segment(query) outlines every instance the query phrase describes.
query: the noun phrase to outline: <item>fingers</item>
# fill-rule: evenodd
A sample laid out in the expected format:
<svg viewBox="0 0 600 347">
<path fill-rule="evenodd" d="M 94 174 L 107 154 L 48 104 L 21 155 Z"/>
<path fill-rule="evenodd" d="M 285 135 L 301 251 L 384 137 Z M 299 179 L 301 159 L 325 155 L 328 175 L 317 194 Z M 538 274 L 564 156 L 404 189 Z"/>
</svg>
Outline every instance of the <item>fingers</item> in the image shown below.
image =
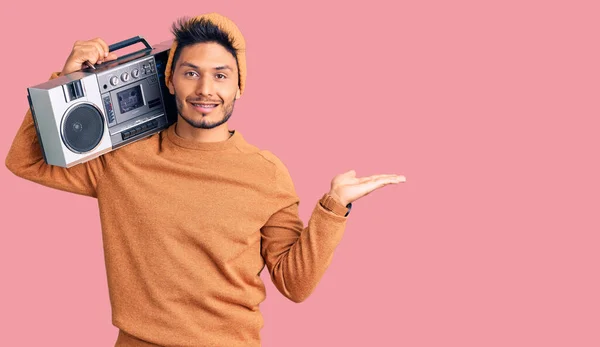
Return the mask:
<svg viewBox="0 0 600 347">
<path fill-rule="evenodd" d="M 359 178 L 358 181 L 359 183 L 363 183 L 375 180 L 377 180 L 385 178 L 398 178 L 402 177 L 403 178 L 405 176 L 401 176 L 393 174 L 377 174 L 379 175 L 375 175 Z"/>
<path fill-rule="evenodd" d="M 98 37 L 90 41 L 97 43 L 100 47 L 102 53 L 103 52 L 104 57 L 107 57 L 109 52 L 109 47 L 106 43 L 105 41 Z"/>
<path fill-rule="evenodd" d="M 98 53 L 98 58 L 96 62 L 96 63 L 100 64 L 109 56 L 108 47 L 104 41 L 98 38 L 95 39 L 90 41 L 89 42 L 90 46 L 94 46 Z"/>
<path fill-rule="evenodd" d="M 82 58 L 85 57 L 89 59 L 93 59 L 95 62 L 105 57 L 105 50 L 102 44 L 95 39 L 94 40 L 84 41 L 77 41 L 74 45 L 72 55 L 78 58 Z"/>
<path fill-rule="evenodd" d="M 371 192 L 374 190 L 390 184 L 397 184 L 402 182 L 406 182 L 406 178 L 404 176 L 396 175 L 376 175 L 371 177 L 366 181 L 361 184 L 365 185 L 367 192 Z"/>
<path fill-rule="evenodd" d="M 78 48 L 78 51 L 74 55 L 75 61 L 82 63 L 88 61 L 93 64 L 97 63 L 103 56 L 99 51 L 96 45 L 91 44 L 91 45 L 82 46 Z"/>
<path fill-rule="evenodd" d="M 86 41 L 76 41 L 73 46 L 72 51 L 63 68 L 63 75 L 75 71 L 80 70 L 85 62 L 88 61 L 92 64 L 102 64 L 104 61 L 113 60 L 117 58 L 116 54 L 109 52 L 109 47 L 103 39 L 99 38 Z"/>
<path fill-rule="evenodd" d="M 378 187 L 381 187 L 390 184 L 394 184 L 404 182 L 407 180 L 404 176 L 394 175 L 386 175 L 382 177 L 378 177 L 371 182 Z"/>
<path fill-rule="evenodd" d="M 117 59 L 119 57 L 116 54 L 116 53 L 109 52 L 107 57 L 103 60 L 105 61 L 109 61 Z"/>
<path fill-rule="evenodd" d="M 102 62 L 109 61 L 117 59 L 117 55 L 113 52 L 109 52 L 109 47 L 106 43 L 105 41 L 100 38 L 96 38 L 90 41 L 94 42 L 99 49 L 99 51 L 100 57 L 97 63 L 101 64 Z"/>
</svg>

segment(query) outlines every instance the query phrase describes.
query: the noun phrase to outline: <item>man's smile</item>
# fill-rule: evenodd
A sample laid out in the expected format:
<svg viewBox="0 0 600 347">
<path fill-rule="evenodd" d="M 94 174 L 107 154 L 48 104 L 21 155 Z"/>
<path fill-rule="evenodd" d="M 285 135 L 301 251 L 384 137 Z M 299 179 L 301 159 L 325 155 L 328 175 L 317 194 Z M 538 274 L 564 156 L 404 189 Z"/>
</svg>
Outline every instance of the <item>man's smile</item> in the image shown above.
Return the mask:
<svg viewBox="0 0 600 347">
<path fill-rule="evenodd" d="M 212 111 L 217 107 L 219 106 L 219 103 L 209 102 L 202 102 L 198 103 L 194 102 L 190 102 L 191 105 L 198 111 L 202 113 L 208 113 Z"/>
</svg>

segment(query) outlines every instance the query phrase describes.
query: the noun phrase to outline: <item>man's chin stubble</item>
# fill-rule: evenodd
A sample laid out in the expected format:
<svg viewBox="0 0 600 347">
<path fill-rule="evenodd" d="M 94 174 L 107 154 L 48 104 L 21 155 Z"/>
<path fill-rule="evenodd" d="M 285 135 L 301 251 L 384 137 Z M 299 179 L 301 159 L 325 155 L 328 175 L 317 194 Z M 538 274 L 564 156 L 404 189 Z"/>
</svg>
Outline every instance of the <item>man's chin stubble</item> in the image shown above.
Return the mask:
<svg viewBox="0 0 600 347">
<path fill-rule="evenodd" d="M 212 123 L 208 123 L 201 119 L 200 121 L 195 121 L 186 117 L 185 117 L 179 113 L 179 116 L 183 119 L 191 126 L 198 129 L 212 129 L 217 127 L 227 122 L 231 116 L 232 112 L 227 115 L 225 115 L 223 119 L 219 121 Z"/>
</svg>

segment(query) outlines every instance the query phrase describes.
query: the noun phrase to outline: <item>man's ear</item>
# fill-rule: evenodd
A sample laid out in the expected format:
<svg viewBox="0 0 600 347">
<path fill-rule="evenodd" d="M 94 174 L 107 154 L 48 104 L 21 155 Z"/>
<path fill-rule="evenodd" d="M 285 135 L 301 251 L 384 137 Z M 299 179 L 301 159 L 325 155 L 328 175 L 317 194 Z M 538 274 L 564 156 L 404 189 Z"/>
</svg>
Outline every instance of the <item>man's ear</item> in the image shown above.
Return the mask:
<svg viewBox="0 0 600 347">
<path fill-rule="evenodd" d="M 170 74 L 168 79 L 167 82 L 167 86 L 170 92 L 170 94 L 174 95 L 174 88 L 172 84 L 172 74 Z"/>
<path fill-rule="evenodd" d="M 241 94 L 240 88 L 238 87 L 235 98 L 236 100 L 240 98 Z"/>
</svg>

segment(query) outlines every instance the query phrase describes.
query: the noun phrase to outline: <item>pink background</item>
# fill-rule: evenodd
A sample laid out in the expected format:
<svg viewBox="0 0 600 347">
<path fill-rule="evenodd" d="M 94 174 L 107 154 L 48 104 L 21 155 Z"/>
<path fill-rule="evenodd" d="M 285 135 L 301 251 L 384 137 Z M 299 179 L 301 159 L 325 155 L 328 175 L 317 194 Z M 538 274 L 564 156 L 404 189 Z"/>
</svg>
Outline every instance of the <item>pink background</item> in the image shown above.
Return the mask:
<svg viewBox="0 0 600 347">
<path fill-rule="evenodd" d="M 279 294 L 263 271 L 269 296 L 261 307 L 266 325 L 262 332 L 264 346 L 600 346 L 600 159 L 600 65 L 598 1 L 423 1 L 397 2 L 372 0 L 353 5 L 323 1 L 277 2 L 229 2 L 169 1 L 156 5 L 120 1 L 80 2 L 76 5 L 63 0 L 37 3 L 18 1 L 4 7 L 0 18 L 3 122 L 0 132 L 0 157 L 4 158 L 27 108 L 26 87 L 45 81 L 52 71 L 60 71 L 74 41 L 100 36 L 110 44 L 140 34 L 153 44 L 170 38 L 169 27 L 178 16 L 217 11 L 235 20 L 248 40 L 248 76 L 246 92 L 236 105 L 230 128 L 239 129 L 249 141 L 278 155 L 289 167 L 301 199 L 301 216 L 306 223 L 316 200 L 328 189 L 332 176 L 352 168 L 361 176 L 382 173 L 406 174 L 408 183 L 386 187 L 357 201 L 332 264 L 316 291 L 306 302 L 296 305 Z M 3 165 L 0 169 L 2 220 L 0 239 L 0 346 L 81 346 L 113 346 L 117 331 L 111 324 L 96 200 L 49 189 L 15 177 Z"/>
</svg>

